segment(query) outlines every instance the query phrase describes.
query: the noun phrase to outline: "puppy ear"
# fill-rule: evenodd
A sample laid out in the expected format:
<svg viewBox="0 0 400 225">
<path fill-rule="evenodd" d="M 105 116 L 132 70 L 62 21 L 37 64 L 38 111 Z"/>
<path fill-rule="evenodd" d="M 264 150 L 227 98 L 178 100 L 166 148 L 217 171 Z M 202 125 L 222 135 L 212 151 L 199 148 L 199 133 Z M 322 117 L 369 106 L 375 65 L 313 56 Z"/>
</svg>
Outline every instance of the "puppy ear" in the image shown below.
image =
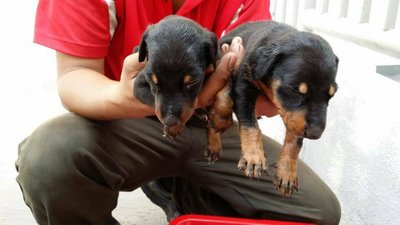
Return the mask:
<svg viewBox="0 0 400 225">
<path fill-rule="evenodd" d="M 336 65 L 337 67 L 339 63 L 339 58 L 335 55 L 335 59 Z"/>
<path fill-rule="evenodd" d="M 146 58 L 148 55 L 147 40 L 147 39 L 149 32 L 153 27 L 153 25 L 150 25 L 143 34 L 142 37 L 141 42 L 139 48 L 139 62 L 143 62 Z"/>
<path fill-rule="evenodd" d="M 143 62 L 146 58 L 148 54 L 147 45 L 146 40 L 148 35 L 148 31 L 146 31 L 142 36 L 142 38 L 139 49 L 139 62 Z"/>
<path fill-rule="evenodd" d="M 251 69 L 252 68 L 253 68 L 252 75 L 254 80 L 260 80 L 267 76 L 271 75 L 272 72 L 275 66 L 283 56 L 279 47 L 279 46 L 272 44 L 268 44 L 270 45 L 264 45 L 256 49 L 250 56 Z"/>
<path fill-rule="evenodd" d="M 218 41 L 214 33 L 210 32 L 209 31 L 206 35 L 205 41 L 204 43 L 204 47 L 207 66 L 211 64 L 216 68 L 216 63 L 218 51 Z"/>
</svg>

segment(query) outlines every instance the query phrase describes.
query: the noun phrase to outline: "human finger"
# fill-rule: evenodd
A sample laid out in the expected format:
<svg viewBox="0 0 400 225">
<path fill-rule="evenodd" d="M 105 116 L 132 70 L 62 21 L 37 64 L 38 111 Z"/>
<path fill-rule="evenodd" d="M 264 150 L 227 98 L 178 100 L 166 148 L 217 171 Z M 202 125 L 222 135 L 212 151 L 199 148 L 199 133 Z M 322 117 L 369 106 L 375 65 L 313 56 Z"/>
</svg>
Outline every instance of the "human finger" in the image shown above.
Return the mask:
<svg viewBox="0 0 400 225">
<path fill-rule="evenodd" d="M 138 58 L 139 54 L 138 53 L 134 53 L 130 55 L 129 55 L 124 59 L 122 71 L 121 75 L 121 79 L 133 79 L 144 67 L 146 63 L 147 62 L 139 62 Z"/>
<path fill-rule="evenodd" d="M 236 63 L 237 57 L 233 52 L 229 52 L 222 57 L 216 69 L 213 74 L 209 76 L 198 96 L 198 106 L 201 107 L 207 106 L 212 103 L 216 94 L 226 85 L 230 75 Z"/>
</svg>

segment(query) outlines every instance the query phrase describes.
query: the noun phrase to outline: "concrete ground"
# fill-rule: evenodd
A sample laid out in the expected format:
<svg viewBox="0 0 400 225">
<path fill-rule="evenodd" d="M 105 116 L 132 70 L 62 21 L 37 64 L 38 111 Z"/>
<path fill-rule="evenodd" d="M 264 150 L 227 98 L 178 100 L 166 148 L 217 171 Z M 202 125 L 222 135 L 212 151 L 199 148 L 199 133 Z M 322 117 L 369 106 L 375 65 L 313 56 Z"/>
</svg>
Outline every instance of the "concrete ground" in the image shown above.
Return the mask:
<svg viewBox="0 0 400 225">
<path fill-rule="evenodd" d="M 342 205 L 342 224 L 347 225 L 383 224 L 388 225 L 400 224 L 400 171 L 399 166 L 400 154 L 400 83 L 395 79 L 396 74 L 391 78 L 375 73 L 376 66 L 389 65 L 400 65 L 400 60 L 386 56 L 362 47 L 330 37 L 326 37 L 340 59 L 340 63 L 337 81 L 339 85 L 339 91 L 330 103 L 327 128 L 322 138 L 314 141 L 306 140 L 300 157 L 309 164 L 336 193 Z M 0 38 L 0 46 L 2 78 L 0 93 L 1 114 L 0 119 L 0 147 L 1 151 L 0 162 L 0 224 L 9 225 L 35 225 L 29 210 L 24 203 L 15 178 L 14 162 L 17 156 L 17 144 L 40 124 L 50 118 L 64 112 L 56 94 L 54 54 L 52 51 L 32 43 L 32 35 L 35 1 L 9 1 L 1 6 L 0 20 L 2 31 Z M 139 189 L 131 193 L 121 193 L 118 206 L 114 213 L 115 217 L 121 221 L 122 225 L 131 225 L 135 224 L 152 225 L 167 224 L 161 209 L 151 203 Z M 279 141 L 283 138 L 283 125 L 278 117 L 261 119 L 260 123 L 264 132 Z"/>
</svg>

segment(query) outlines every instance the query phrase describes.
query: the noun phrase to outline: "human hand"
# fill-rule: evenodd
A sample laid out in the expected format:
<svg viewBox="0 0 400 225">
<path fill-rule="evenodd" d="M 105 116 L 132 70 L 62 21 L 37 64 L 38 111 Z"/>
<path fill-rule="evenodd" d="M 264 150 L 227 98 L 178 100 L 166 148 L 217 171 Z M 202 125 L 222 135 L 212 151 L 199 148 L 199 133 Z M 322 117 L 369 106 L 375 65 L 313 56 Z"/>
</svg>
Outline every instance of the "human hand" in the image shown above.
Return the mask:
<svg viewBox="0 0 400 225">
<path fill-rule="evenodd" d="M 133 93 L 133 87 L 134 79 L 145 66 L 146 65 L 146 61 L 142 62 L 139 62 L 138 59 L 139 54 L 138 53 L 134 53 L 132 54 L 127 56 L 124 60 L 121 74 L 120 83 L 121 83 L 125 86 L 126 86 L 125 90 L 131 94 Z"/>
<path fill-rule="evenodd" d="M 224 55 L 222 57 L 218 63 L 214 71 L 208 71 L 212 73 L 208 78 L 201 91 L 198 96 L 198 107 L 200 108 L 208 106 L 213 102 L 217 93 L 226 85 L 229 78 L 233 70 L 238 67 L 245 54 L 244 48 L 242 44 L 242 39 L 239 37 L 235 37 L 232 41 L 231 45 L 223 44 L 221 48 Z"/>
<path fill-rule="evenodd" d="M 122 101 L 124 101 L 127 105 L 131 106 L 132 115 L 135 117 L 142 117 L 154 114 L 154 108 L 143 103 L 137 99 L 134 95 L 134 86 L 135 78 L 146 65 L 146 61 L 142 62 L 138 60 L 139 55 L 137 52 L 133 54 L 129 55 L 124 59 L 119 86 Z"/>
</svg>

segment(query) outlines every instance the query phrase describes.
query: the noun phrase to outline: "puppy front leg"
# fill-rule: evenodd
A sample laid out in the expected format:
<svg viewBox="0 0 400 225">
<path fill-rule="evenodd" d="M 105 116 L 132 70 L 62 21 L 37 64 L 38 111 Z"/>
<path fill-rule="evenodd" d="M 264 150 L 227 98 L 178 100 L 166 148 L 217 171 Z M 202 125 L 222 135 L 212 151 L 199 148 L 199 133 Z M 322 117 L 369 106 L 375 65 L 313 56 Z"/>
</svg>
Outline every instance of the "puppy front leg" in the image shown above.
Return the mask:
<svg viewBox="0 0 400 225">
<path fill-rule="evenodd" d="M 230 81 L 222 90 L 218 92 L 217 96 L 215 101 L 211 107 L 209 107 L 209 121 L 207 129 L 208 135 L 208 144 L 207 149 L 204 154 L 205 158 L 211 163 L 212 163 L 219 159 L 222 152 L 222 148 L 220 138 L 220 133 L 232 126 L 233 121 L 232 117 L 233 109 L 233 101 L 230 95 L 231 85 Z"/>
<path fill-rule="evenodd" d="M 209 110 L 210 125 L 212 129 L 213 129 L 217 132 L 223 132 L 227 129 L 232 126 L 233 121 L 232 117 L 233 109 L 233 101 L 230 95 L 232 83 L 231 80 L 223 89 L 217 93 L 215 101 Z"/>
<path fill-rule="evenodd" d="M 286 130 L 284 144 L 280 153 L 280 155 L 276 164 L 276 169 L 273 182 L 274 182 L 275 188 L 277 190 L 285 197 L 291 197 L 295 190 L 298 191 L 297 166 L 297 162 L 299 153 L 303 142 L 303 138 L 294 136 L 290 131 Z"/>
<path fill-rule="evenodd" d="M 238 166 L 239 171 L 243 171 L 245 175 L 251 178 L 254 177 L 260 177 L 263 173 L 267 171 L 268 167 L 267 166 L 267 159 L 263 149 L 262 135 L 261 131 L 257 125 L 254 127 L 240 126 L 240 132 L 241 146 L 242 150 L 241 157 L 239 161 Z"/>
<path fill-rule="evenodd" d="M 204 152 L 204 156 L 206 160 L 210 163 L 213 163 L 219 159 L 221 155 L 222 151 L 222 147 L 220 137 L 220 133 L 209 127 L 207 129 L 207 134 L 208 142 L 206 151 Z"/>
<path fill-rule="evenodd" d="M 259 91 L 253 87 L 249 81 L 245 80 L 242 80 L 235 83 L 235 94 L 234 98 L 235 104 L 235 113 L 239 122 L 241 145 L 242 151 L 238 166 L 239 171 L 243 171 L 246 176 L 253 177 L 260 177 L 263 173 L 267 171 L 267 159 L 263 149 L 262 133 L 258 125 L 255 113 L 255 104 Z M 239 77 L 238 77 L 238 79 L 244 79 Z"/>
</svg>

